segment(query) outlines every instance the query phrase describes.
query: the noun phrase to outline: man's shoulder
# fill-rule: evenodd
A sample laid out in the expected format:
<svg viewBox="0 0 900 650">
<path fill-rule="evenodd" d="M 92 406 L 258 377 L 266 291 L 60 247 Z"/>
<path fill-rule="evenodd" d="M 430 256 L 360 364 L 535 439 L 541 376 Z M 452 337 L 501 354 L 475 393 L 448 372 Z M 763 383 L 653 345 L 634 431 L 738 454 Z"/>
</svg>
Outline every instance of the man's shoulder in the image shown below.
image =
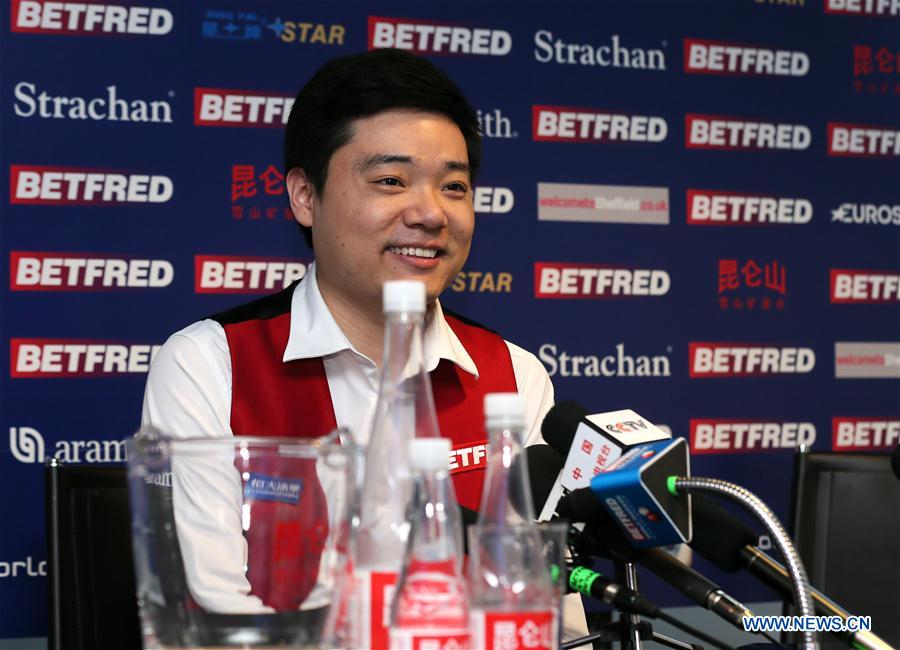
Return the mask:
<svg viewBox="0 0 900 650">
<path fill-rule="evenodd" d="M 224 311 L 208 316 L 207 320 L 214 321 L 222 326 L 232 325 L 255 320 L 267 320 L 288 314 L 291 310 L 293 292 L 300 281 L 296 281 L 281 291 L 241 304 Z"/>
</svg>

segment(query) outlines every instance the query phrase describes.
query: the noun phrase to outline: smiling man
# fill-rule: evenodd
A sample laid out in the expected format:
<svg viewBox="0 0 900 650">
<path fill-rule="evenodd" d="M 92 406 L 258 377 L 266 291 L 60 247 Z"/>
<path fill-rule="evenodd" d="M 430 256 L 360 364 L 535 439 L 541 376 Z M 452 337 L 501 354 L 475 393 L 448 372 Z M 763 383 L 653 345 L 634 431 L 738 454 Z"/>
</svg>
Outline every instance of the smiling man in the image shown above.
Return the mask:
<svg viewBox="0 0 900 650">
<path fill-rule="evenodd" d="M 362 444 L 367 442 L 377 396 L 377 374 L 383 351 L 382 283 L 391 279 L 418 279 L 426 284 L 428 307 L 424 340 L 425 361 L 431 374 L 441 431 L 452 439 L 457 453 L 453 478 L 460 504 L 477 510 L 484 477 L 484 459 L 483 396 L 489 392 L 519 391 L 526 403 L 526 445 L 540 442 L 540 423 L 554 400 L 550 377 L 534 356 L 491 331 L 442 310 L 438 297 L 465 264 L 474 232 L 473 184 L 482 155 L 477 115 L 456 86 L 427 60 L 396 50 L 377 50 L 327 62 L 298 93 L 288 122 L 285 140 L 285 172 L 291 209 L 316 257 L 304 279 L 281 292 L 196 323 L 173 335 L 158 353 L 148 375 L 142 422 L 177 437 L 226 437 L 236 435 L 322 436 L 337 426 L 348 427 Z M 196 566 L 189 578 L 196 598 L 203 583 L 233 590 L 229 611 L 254 611 L 259 605 L 237 562 L 229 568 Z M 182 541 L 206 557 L 241 558 L 242 537 L 225 530 Z M 221 611 L 213 602 L 197 598 L 201 605 Z"/>
</svg>

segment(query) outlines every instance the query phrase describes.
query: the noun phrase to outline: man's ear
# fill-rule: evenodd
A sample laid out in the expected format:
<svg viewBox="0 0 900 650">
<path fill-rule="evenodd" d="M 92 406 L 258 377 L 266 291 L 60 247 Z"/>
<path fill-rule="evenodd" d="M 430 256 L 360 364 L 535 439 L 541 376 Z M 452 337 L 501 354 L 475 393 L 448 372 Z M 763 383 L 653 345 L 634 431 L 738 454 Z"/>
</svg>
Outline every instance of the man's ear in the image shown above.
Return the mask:
<svg viewBox="0 0 900 650">
<path fill-rule="evenodd" d="M 286 185 L 292 211 L 295 219 L 301 226 L 313 227 L 313 205 L 315 198 L 315 191 L 312 184 L 302 169 L 295 167 L 289 171 L 286 177 Z"/>
</svg>

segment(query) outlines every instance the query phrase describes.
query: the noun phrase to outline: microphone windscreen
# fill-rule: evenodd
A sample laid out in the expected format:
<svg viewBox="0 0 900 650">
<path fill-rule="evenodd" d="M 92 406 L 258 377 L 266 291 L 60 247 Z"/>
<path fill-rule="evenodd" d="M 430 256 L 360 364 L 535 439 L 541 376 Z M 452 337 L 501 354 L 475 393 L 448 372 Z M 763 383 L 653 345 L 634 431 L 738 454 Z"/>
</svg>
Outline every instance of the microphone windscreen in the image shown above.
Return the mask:
<svg viewBox="0 0 900 650">
<path fill-rule="evenodd" d="M 564 456 L 568 454 L 570 448 L 580 421 L 588 414 L 587 410 L 575 402 L 567 401 L 558 403 L 549 410 L 542 423 L 541 430 L 543 438 L 551 447 Z"/>
<path fill-rule="evenodd" d="M 717 567 L 729 572 L 736 572 L 743 568 L 741 560 L 741 550 L 747 545 L 756 546 L 758 542 L 758 534 L 740 519 L 724 509 L 708 496 L 694 493 L 692 499 L 693 536 L 690 546 Z"/>
<path fill-rule="evenodd" d="M 539 514 L 549 496 L 559 474 L 565 464 L 565 457 L 547 445 L 538 444 L 525 448 L 524 452 L 527 464 L 534 514 Z M 514 502 L 512 506 L 521 512 L 520 506 Z"/>
<path fill-rule="evenodd" d="M 894 473 L 896 477 L 900 480 L 900 444 L 898 444 L 891 456 L 891 466 Z"/>
</svg>

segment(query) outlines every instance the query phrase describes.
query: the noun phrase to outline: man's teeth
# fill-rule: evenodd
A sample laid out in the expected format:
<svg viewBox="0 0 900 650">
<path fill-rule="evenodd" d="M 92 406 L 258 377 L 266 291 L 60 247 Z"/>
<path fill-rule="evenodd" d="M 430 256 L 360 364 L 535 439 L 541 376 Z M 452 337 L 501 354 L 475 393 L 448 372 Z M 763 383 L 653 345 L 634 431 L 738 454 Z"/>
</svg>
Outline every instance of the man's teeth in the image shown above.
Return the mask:
<svg viewBox="0 0 900 650">
<path fill-rule="evenodd" d="M 430 249 L 410 247 L 390 247 L 388 250 L 393 253 L 408 256 L 427 258 L 434 258 L 438 252 L 434 249 Z"/>
</svg>

